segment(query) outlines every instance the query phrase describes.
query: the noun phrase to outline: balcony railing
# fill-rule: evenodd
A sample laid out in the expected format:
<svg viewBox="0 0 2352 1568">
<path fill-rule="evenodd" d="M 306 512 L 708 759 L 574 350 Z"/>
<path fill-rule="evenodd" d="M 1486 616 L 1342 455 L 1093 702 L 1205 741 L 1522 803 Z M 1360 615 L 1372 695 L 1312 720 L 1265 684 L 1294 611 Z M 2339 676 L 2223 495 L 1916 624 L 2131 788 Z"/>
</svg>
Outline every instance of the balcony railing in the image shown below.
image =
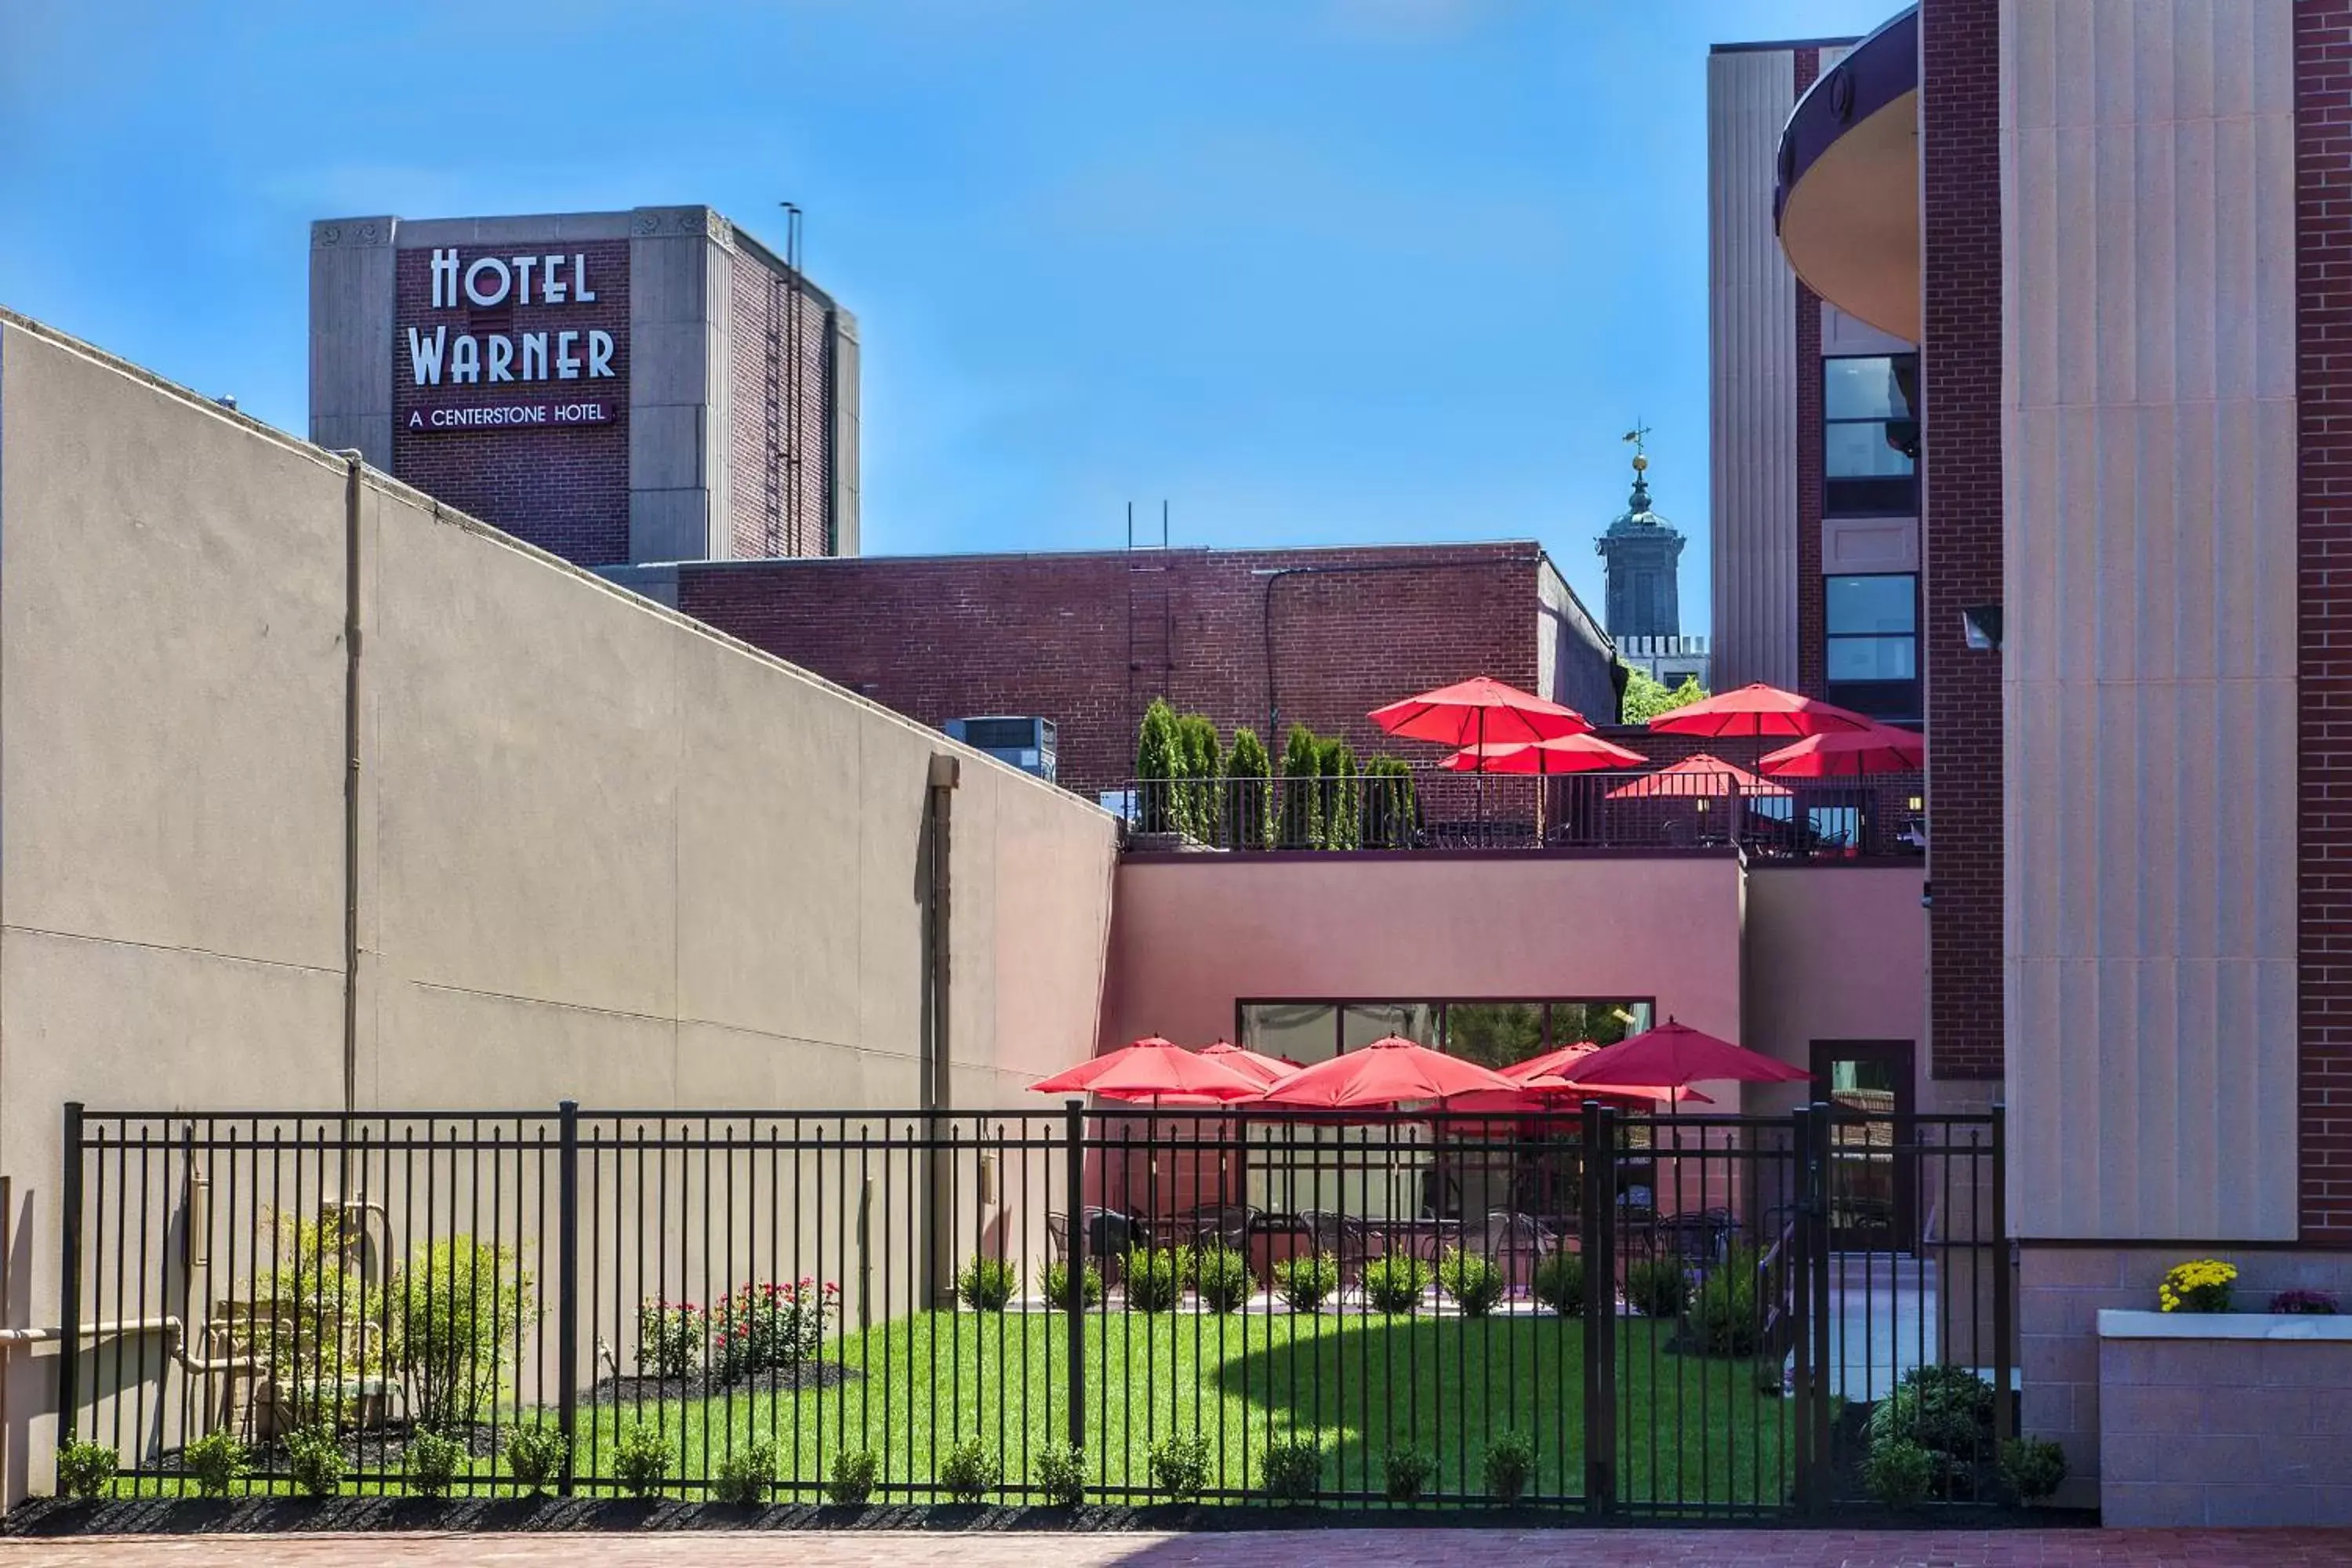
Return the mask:
<svg viewBox="0 0 2352 1568">
<path fill-rule="evenodd" d="M 1475 775 L 1429 768 L 1386 773 L 1311 778 L 1232 778 L 1131 781 L 1103 799 L 1124 817 L 1129 851 L 1293 852 L 1536 849 L 1589 851 L 1738 849 L 1756 859 L 1826 859 L 1918 856 L 1927 843 L 1921 777 L 1904 773 L 1843 779 L 1764 781 L 1734 773 L 1591 773 L 1559 776 Z"/>
</svg>

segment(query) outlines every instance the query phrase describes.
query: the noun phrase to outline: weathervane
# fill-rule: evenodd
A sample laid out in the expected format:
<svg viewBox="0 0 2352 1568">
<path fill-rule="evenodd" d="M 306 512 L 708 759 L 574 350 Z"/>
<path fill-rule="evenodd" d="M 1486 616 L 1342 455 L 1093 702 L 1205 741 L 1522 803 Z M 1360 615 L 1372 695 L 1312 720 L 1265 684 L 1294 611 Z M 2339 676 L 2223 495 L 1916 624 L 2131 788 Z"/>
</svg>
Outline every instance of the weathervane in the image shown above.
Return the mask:
<svg viewBox="0 0 2352 1568">
<path fill-rule="evenodd" d="M 1636 427 L 1625 433 L 1622 439 L 1633 444 L 1636 449 L 1632 464 L 1637 473 L 1646 469 L 1647 464 L 1643 450 L 1646 436 L 1651 433 L 1651 428 L 1639 421 L 1637 416 Z"/>
</svg>

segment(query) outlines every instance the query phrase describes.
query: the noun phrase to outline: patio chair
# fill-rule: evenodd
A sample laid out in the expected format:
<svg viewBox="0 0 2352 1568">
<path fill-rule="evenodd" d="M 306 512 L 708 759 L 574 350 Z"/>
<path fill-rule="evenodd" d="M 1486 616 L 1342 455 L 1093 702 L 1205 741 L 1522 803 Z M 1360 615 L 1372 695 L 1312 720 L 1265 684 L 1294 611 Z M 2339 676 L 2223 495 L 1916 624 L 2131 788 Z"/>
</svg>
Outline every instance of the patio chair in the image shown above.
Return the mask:
<svg viewBox="0 0 2352 1568">
<path fill-rule="evenodd" d="M 1083 1233 L 1086 1257 L 1096 1262 L 1107 1284 L 1116 1283 L 1122 1276 L 1124 1256 L 1133 1247 L 1151 1246 L 1150 1228 L 1139 1216 L 1089 1205 L 1083 1212 Z"/>
<path fill-rule="evenodd" d="M 1186 1218 L 1195 1245 L 1204 1245 L 1213 1240 L 1236 1250 L 1246 1249 L 1250 1229 L 1261 1212 L 1249 1205 L 1203 1205 Z"/>
<path fill-rule="evenodd" d="M 1056 1262 L 1066 1261 L 1069 1251 L 1069 1229 L 1067 1215 L 1058 1211 L 1049 1211 L 1045 1217 L 1048 1261 Z"/>
<path fill-rule="evenodd" d="M 1559 1249 L 1559 1240 L 1528 1214 L 1499 1210 L 1487 1213 L 1484 1235 L 1484 1251 L 1487 1258 L 1500 1267 L 1512 1291 L 1523 1291 L 1530 1286 L 1535 1268 L 1547 1254 Z"/>
<path fill-rule="evenodd" d="M 1339 1261 L 1342 1281 L 1350 1284 L 1358 1282 L 1371 1254 L 1371 1229 L 1362 1218 L 1329 1211 L 1311 1210 L 1297 1215 L 1297 1220 L 1312 1238 L 1316 1251 L 1331 1253 Z"/>
</svg>

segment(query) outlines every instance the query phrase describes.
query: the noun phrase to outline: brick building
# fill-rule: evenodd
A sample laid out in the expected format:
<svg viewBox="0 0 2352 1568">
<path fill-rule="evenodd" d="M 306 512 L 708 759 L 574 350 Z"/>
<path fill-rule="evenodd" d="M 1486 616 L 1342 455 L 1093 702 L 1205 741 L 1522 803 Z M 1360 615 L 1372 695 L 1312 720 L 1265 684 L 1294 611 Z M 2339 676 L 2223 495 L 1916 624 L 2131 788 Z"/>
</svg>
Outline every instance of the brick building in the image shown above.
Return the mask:
<svg viewBox="0 0 2352 1568">
<path fill-rule="evenodd" d="M 1513 542 L 1277 550 L 1182 549 L 856 560 L 704 562 L 643 567 L 610 574 L 729 633 L 937 727 L 959 716 L 1014 715 L 1052 719 L 1060 730 L 1059 782 L 1086 795 L 1119 787 L 1132 772 L 1136 722 L 1151 695 L 1211 716 L 1224 734 L 1245 723 L 1276 738 L 1293 721 L 1347 737 L 1360 752 L 1400 749 L 1364 721 L 1368 710 L 1402 695 L 1482 673 L 1559 700 L 1605 722 L 1615 717 L 1617 694 L 1609 640 L 1537 543 Z"/>
<path fill-rule="evenodd" d="M 592 568 L 653 561 L 856 554 L 859 536 L 859 357 L 856 320 L 778 253 L 706 206 L 511 217 L 416 220 L 383 216 L 314 223 L 310 263 L 310 438 L 330 447 L 360 449 L 371 463 L 527 541 Z"/>
</svg>

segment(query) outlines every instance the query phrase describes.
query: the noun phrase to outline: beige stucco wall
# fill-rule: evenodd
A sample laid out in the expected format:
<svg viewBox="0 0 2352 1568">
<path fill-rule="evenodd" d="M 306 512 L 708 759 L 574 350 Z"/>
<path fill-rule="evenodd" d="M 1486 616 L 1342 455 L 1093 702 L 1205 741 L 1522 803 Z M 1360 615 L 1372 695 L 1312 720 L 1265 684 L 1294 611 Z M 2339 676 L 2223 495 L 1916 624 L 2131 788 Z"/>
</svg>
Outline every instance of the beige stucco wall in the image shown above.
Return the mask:
<svg viewBox="0 0 2352 1568">
<path fill-rule="evenodd" d="M 2002 0 L 2004 286 L 2006 1035 L 2012 1217 L 2021 1236 L 2070 1238 L 2291 1239 L 2296 1233 L 2294 19 L 2292 0 Z"/>
<path fill-rule="evenodd" d="M 1118 869 L 1102 1044 L 1108 1047 L 1152 1032 L 1194 1046 L 1232 1034 L 1236 999 L 1654 998 L 1657 1012 L 1728 1038 L 1739 1038 L 1740 868 L 1729 858 L 1472 858 L 1362 855 L 1246 858 L 1203 855 L 1124 863 Z"/>
<path fill-rule="evenodd" d="M 952 826 L 951 1081 L 959 1103 L 989 1104 L 1092 1046 L 1097 1023 L 1115 838 L 1106 814 L 814 679 L 368 475 L 362 501 L 358 1106 L 542 1109 L 567 1096 L 592 1107 L 903 1108 L 917 1099 L 924 896 L 919 851 L 929 759 L 961 756 Z M 58 1311 L 56 1194 L 61 1101 L 131 1109 L 332 1108 L 342 1102 L 346 482 L 343 462 L 11 317 L 0 325 L 0 1173 L 11 1183 L 7 1322 L 50 1323 Z M 7 1496 L 44 1484 L 54 1357 L 14 1352 L 5 1379 Z"/>
</svg>

